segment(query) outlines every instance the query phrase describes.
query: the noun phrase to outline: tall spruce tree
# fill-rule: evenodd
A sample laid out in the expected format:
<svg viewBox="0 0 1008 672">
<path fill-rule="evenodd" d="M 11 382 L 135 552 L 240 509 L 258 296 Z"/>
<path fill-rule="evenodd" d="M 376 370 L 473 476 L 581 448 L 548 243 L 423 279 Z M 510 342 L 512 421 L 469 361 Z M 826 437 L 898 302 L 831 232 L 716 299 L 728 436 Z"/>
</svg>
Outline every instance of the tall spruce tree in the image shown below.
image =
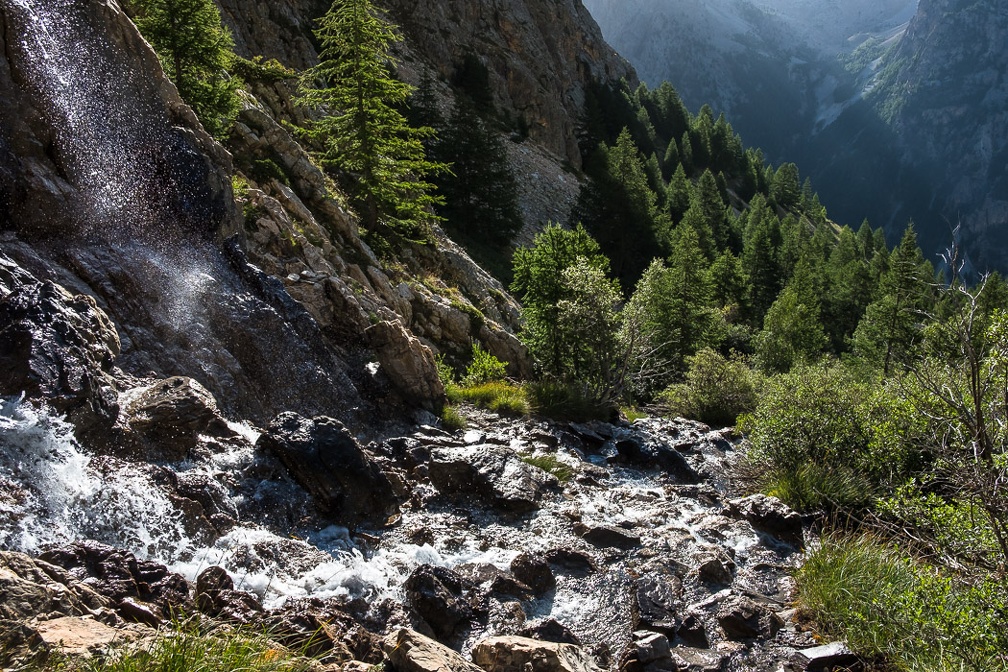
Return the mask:
<svg viewBox="0 0 1008 672">
<path fill-rule="evenodd" d="M 176 87 L 180 95 L 193 109 L 207 131 L 220 138 L 229 130 L 238 110 L 237 90 L 242 82 L 226 72 L 234 62 L 234 43 L 230 32 L 222 25 L 219 11 L 212 0 L 134 0 L 139 13 L 136 18 L 137 27 L 154 48 L 166 74 Z"/>
<path fill-rule="evenodd" d="M 298 103 L 321 112 L 320 117 L 309 123 L 304 133 L 318 148 L 317 157 L 323 166 L 338 172 L 365 226 L 383 228 L 408 237 L 426 237 L 431 207 L 439 201 L 426 177 L 445 168 L 426 159 L 422 140 L 432 129 L 410 127 L 401 111 L 413 88 L 390 74 L 396 63 L 390 52 L 392 44 L 401 40 L 396 28 L 380 14 L 370 0 L 335 0 L 329 10 L 319 21 L 315 34 L 321 44 L 320 63 L 302 75 Z"/>
</svg>

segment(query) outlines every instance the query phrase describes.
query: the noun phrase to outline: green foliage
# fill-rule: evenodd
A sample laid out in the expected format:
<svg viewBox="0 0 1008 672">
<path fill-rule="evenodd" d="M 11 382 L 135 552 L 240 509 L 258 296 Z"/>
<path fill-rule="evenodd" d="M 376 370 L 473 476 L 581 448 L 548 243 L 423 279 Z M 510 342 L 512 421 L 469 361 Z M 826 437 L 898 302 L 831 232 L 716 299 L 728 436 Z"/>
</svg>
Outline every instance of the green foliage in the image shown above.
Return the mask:
<svg viewBox="0 0 1008 672">
<path fill-rule="evenodd" d="M 580 422 L 595 420 L 611 421 L 615 419 L 615 408 L 610 404 L 601 404 L 596 400 L 588 398 L 580 386 L 568 384 L 549 377 L 528 384 L 525 388 L 532 408 L 537 414 L 557 420 Z"/>
<path fill-rule="evenodd" d="M 477 343 L 472 344 L 471 361 L 462 382 L 464 386 L 471 387 L 494 381 L 502 381 L 506 376 L 506 363 L 502 362 L 493 355 L 485 350 Z"/>
<path fill-rule="evenodd" d="M 428 128 L 412 128 L 400 111 L 408 99 L 413 88 L 393 78 L 390 71 L 396 64 L 390 52 L 392 45 L 402 40 L 395 27 L 381 15 L 370 0 L 335 0 L 329 10 L 319 21 L 315 34 L 321 45 L 319 64 L 306 71 L 301 78 L 298 103 L 320 113 L 301 133 L 317 147 L 316 158 L 324 167 L 338 172 L 365 227 L 380 227 L 409 238 L 426 238 L 432 207 L 439 202 L 427 177 L 446 168 L 427 160 L 422 142 L 432 131 Z"/>
<path fill-rule="evenodd" d="M 459 410 L 454 406 L 446 404 L 442 409 L 440 416 L 442 427 L 445 431 L 452 432 L 460 431 L 466 427 L 466 420 Z"/>
<path fill-rule="evenodd" d="M 446 389 L 447 397 L 452 404 L 468 403 L 497 412 L 502 415 L 524 416 L 531 412 L 531 406 L 525 389 L 521 386 L 504 381 L 492 381 L 471 386 L 449 385 Z"/>
<path fill-rule="evenodd" d="M 727 358 L 709 348 L 704 348 L 688 359 L 689 367 L 685 382 L 671 387 L 660 396 L 660 401 L 666 405 L 672 414 L 698 420 L 714 426 L 734 425 L 739 415 L 752 412 L 756 409 L 759 392 L 763 381 L 759 373 L 751 369 L 745 361 L 737 357 Z"/>
<path fill-rule="evenodd" d="M 891 387 L 869 379 L 862 379 L 841 365 L 800 367 L 768 380 L 753 414 L 740 422 L 740 427 L 748 433 L 751 444 L 748 459 L 760 475 L 758 479 L 763 490 L 776 492 L 792 506 L 802 509 L 859 509 L 872 503 L 871 495 L 903 482 L 915 472 L 920 463 L 918 446 L 923 433 L 922 418 L 911 412 Z M 853 501 L 834 499 L 835 494 L 856 493 Z M 800 493 L 799 499 L 788 499 L 788 492 Z M 855 488 L 847 487 L 852 478 L 857 484 Z M 822 480 L 821 486 L 815 482 L 816 477 Z"/>
<path fill-rule="evenodd" d="M 821 321 L 817 293 L 812 285 L 808 267 L 802 262 L 792 279 L 770 308 L 764 320 L 763 329 L 756 339 L 756 361 L 760 369 L 768 373 L 784 373 L 797 365 L 814 363 L 821 355 L 828 342 Z"/>
<path fill-rule="evenodd" d="M 219 138 L 226 136 L 240 108 L 237 92 L 242 82 L 227 73 L 234 63 L 233 40 L 229 31 L 222 25 L 219 11 L 212 0 L 133 0 L 139 11 L 136 21 L 137 27 L 154 48 L 168 77 L 175 85 L 180 95 L 192 108 L 208 132 Z"/>
<path fill-rule="evenodd" d="M 525 463 L 538 468 L 551 474 L 555 477 L 562 483 L 568 483 L 574 474 L 574 469 L 569 465 L 559 460 L 555 455 L 549 454 L 542 455 L 534 455 L 524 456 L 520 459 Z"/>
<path fill-rule="evenodd" d="M 585 385 L 585 394 L 605 393 L 604 388 L 613 371 L 616 339 L 616 312 L 614 303 L 620 298 L 617 285 L 604 277 L 609 265 L 607 258 L 599 252 L 599 246 L 581 226 L 568 230 L 550 224 L 534 239 L 532 247 L 517 249 L 514 256 L 514 280 L 511 287 L 522 300 L 525 323 L 523 339 L 533 356 L 540 362 L 544 371 L 569 385 Z"/>
<path fill-rule="evenodd" d="M 148 643 L 141 646 L 122 643 L 109 655 L 78 659 L 51 661 L 40 669 L 67 672 L 226 672 L 240 670 L 250 672 L 307 672 L 318 666 L 315 661 L 295 654 L 270 640 L 266 634 L 245 628 L 239 628 L 217 632 L 203 632 L 194 623 L 174 622 L 170 631 L 162 632 Z"/>
<path fill-rule="evenodd" d="M 798 576 L 799 601 L 802 607 L 813 615 L 826 634 L 842 637 L 854 651 L 870 659 L 879 659 L 895 670 L 1004 670 L 1007 662 L 1003 653 L 1008 649 L 1008 631 L 1004 627 L 1008 614 L 1008 590 L 998 581 L 966 582 L 958 578 L 915 563 L 890 547 L 868 538 L 840 538 L 826 541 L 808 557 Z"/>
</svg>

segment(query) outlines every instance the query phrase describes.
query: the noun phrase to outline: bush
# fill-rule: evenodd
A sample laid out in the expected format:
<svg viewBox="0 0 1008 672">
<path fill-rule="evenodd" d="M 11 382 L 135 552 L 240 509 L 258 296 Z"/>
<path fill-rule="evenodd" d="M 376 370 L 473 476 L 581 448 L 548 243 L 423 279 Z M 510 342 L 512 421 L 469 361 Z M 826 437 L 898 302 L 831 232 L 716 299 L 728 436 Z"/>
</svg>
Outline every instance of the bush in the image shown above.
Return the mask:
<svg viewBox="0 0 1008 672">
<path fill-rule="evenodd" d="M 442 410 L 441 414 L 442 428 L 446 431 L 450 432 L 459 431 L 465 428 L 466 421 L 463 415 L 453 406 L 449 405 L 445 405 Z"/>
<path fill-rule="evenodd" d="M 464 386 L 476 386 L 491 382 L 504 380 L 506 376 L 506 364 L 485 350 L 477 343 L 472 344 L 472 360 L 466 371 L 462 382 Z"/>
<path fill-rule="evenodd" d="M 842 366 L 817 365 L 800 369 L 769 379 L 764 387 L 755 411 L 739 420 L 740 429 L 748 434 L 751 446 L 747 457 L 750 467 L 757 473 L 757 486 L 765 490 L 779 493 L 786 503 L 800 509 L 864 508 L 871 505 L 873 493 L 900 485 L 913 476 L 920 467 L 918 441 L 924 422 L 887 386 L 873 379 L 860 379 Z"/>
<path fill-rule="evenodd" d="M 687 359 L 689 368 L 684 383 L 672 386 L 659 396 L 659 401 L 667 406 L 671 414 L 698 420 L 714 426 L 734 425 L 738 416 L 755 410 L 763 377 L 738 357 L 729 359 L 706 347 Z"/>
<path fill-rule="evenodd" d="M 808 559 L 798 574 L 799 605 L 817 620 L 824 634 L 843 638 L 856 653 L 869 658 L 879 658 L 896 670 L 1004 670 L 1008 664 L 1008 631 L 1004 627 L 1008 614 L 1008 588 L 992 579 L 972 584 L 911 560 L 890 547 L 868 537 L 826 540 Z"/>
<path fill-rule="evenodd" d="M 615 420 L 619 409 L 611 403 L 601 403 L 585 395 L 578 386 L 567 384 L 551 379 L 545 379 L 528 385 L 526 391 L 532 407 L 536 413 L 552 419 L 579 422 L 584 422 L 596 419 L 608 421 Z"/>
</svg>

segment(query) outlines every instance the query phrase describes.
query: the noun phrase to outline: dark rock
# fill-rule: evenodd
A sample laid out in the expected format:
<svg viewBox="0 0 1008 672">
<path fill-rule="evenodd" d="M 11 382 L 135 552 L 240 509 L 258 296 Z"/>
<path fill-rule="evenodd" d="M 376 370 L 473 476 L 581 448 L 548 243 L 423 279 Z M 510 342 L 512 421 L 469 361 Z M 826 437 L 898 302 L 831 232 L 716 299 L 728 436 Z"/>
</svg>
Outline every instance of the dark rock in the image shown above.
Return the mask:
<svg viewBox="0 0 1008 672">
<path fill-rule="evenodd" d="M 545 554 L 546 561 L 552 566 L 558 567 L 566 573 L 578 575 L 585 575 L 597 571 L 597 567 L 591 556 L 586 553 L 574 549 L 564 548 L 552 549 Z"/>
<path fill-rule="evenodd" d="M 639 467 L 659 469 L 673 476 L 681 483 L 694 484 L 701 482 L 701 476 L 693 469 L 682 455 L 673 447 L 655 440 L 648 440 L 638 435 L 634 435 L 615 442 L 615 448 L 618 456 L 617 461 Z"/>
<path fill-rule="evenodd" d="M 475 614 L 464 594 L 466 587 L 458 574 L 446 568 L 427 565 L 422 565 L 413 572 L 403 585 L 409 607 L 431 628 L 438 640 L 447 640 L 453 637 L 459 629 L 474 619 Z"/>
<path fill-rule="evenodd" d="M 516 579 L 529 586 L 536 595 L 541 596 L 556 587 L 556 579 L 546 559 L 542 556 L 523 553 L 515 557 L 510 564 L 510 570 Z"/>
<path fill-rule="evenodd" d="M 115 379 L 109 373 L 120 350 L 120 341 L 113 323 L 90 296 L 73 294 L 51 281 L 20 285 L 0 300 L 0 396 L 15 396 L 24 393 L 30 398 L 44 400 L 73 423 L 79 436 L 100 438 L 109 432 L 119 414 Z"/>
<path fill-rule="evenodd" d="M 731 595 L 719 606 L 716 617 L 727 638 L 734 640 L 745 640 L 759 637 L 772 638 L 784 624 L 778 615 L 746 596 L 738 595 Z"/>
<path fill-rule="evenodd" d="M 212 566 L 205 569 L 197 576 L 196 589 L 197 595 L 210 592 L 218 592 L 224 590 L 234 590 L 234 585 L 233 580 L 226 570 L 218 566 Z"/>
<path fill-rule="evenodd" d="M 178 376 L 159 381 L 143 391 L 123 409 L 128 425 L 144 448 L 146 459 L 176 461 L 184 460 L 196 445 L 201 434 L 214 434 L 231 433 L 218 411 L 216 402 L 211 394 L 194 379 Z"/>
<path fill-rule="evenodd" d="M 390 481 L 348 431 L 339 421 L 325 417 L 306 419 L 294 413 L 283 413 L 274 420 L 257 442 L 257 448 L 268 451 L 278 456 L 294 478 L 312 497 L 320 513 L 347 526 L 354 527 L 361 524 L 384 525 L 390 516 L 399 511 Z"/>
<path fill-rule="evenodd" d="M 710 647 L 710 642 L 704 622 L 696 613 L 689 613 L 683 619 L 675 634 L 679 641 L 688 646 L 702 649 L 706 649 Z"/>
<path fill-rule="evenodd" d="M 598 525 L 587 528 L 581 536 L 587 541 L 595 546 L 603 548 L 615 548 L 628 550 L 641 546 L 641 540 L 639 536 L 609 525 Z"/>
<path fill-rule="evenodd" d="M 369 632 L 333 600 L 308 599 L 289 600 L 278 610 L 271 612 L 264 621 L 272 639 L 291 649 L 316 657 L 323 657 L 326 662 L 344 663 L 354 659 L 375 665 L 383 661 L 384 657 L 381 650 L 381 640 Z"/>
<path fill-rule="evenodd" d="M 669 636 L 674 636 L 681 620 L 678 615 L 681 610 L 682 582 L 676 575 L 658 575 L 648 574 L 635 581 L 637 614 L 637 628 L 659 631 Z"/>
<path fill-rule="evenodd" d="M 49 648 L 36 629 L 31 627 L 23 621 L 18 620 L 0 619 L 0 665 L 4 665 L 5 670 L 10 665 L 15 662 L 21 665 L 28 663 L 27 669 L 43 669 L 41 665 L 36 666 L 29 663 L 44 661 L 50 653 Z"/>
<path fill-rule="evenodd" d="M 671 647 L 668 639 L 664 634 L 643 632 L 637 637 L 634 645 L 637 660 L 642 664 L 646 665 L 653 662 L 660 661 L 671 661 Z M 672 668 L 676 670 L 676 664 L 672 662 Z"/>
<path fill-rule="evenodd" d="M 442 494 L 455 499 L 468 498 L 483 502 L 507 513 L 526 513 L 536 509 L 545 490 L 556 485 L 556 478 L 544 471 L 526 464 L 510 449 L 491 444 L 473 445 L 474 446 L 437 448 L 432 451 L 429 472 L 430 480 Z"/>
<path fill-rule="evenodd" d="M 155 612 L 151 605 L 138 602 L 135 598 L 126 597 L 118 602 L 115 606 L 115 610 L 127 621 L 141 623 L 156 628 L 163 624 L 164 620 L 160 614 Z"/>
<path fill-rule="evenodd" d="M 490 592 L 495 595 L 515 597 L 521 600 L 530 600 L 533 596 L 533 592 L 531 588 L 514 577 L 506 575 L 498 575 L 492 581 L 490 587 Z"/>
<path fill-rule="evenodd" d="M 580 646 L 582 643 L 579 638 L 564 625 L 552 618 L 549 618 L 537 624 L 523 629 L 519 634 L 524 637 L 528 637 L 550 642 L 565 643 Z"/>
<path fill-rule="evenodd" d="M 801 547 L 803 539 L 802 517 L 778 499 L 761 494 L 755 494 L 729 502 L 729 514 L 742 518 L 749 522 L 755 530 L 765 533 L 786 543 Z"/>
<path fill-rule="evenodd" d="M 264 614 L 264 610 L 259 598 L 255 595 L 246 591 L 226 590 L 199 592 L 196 601 L 199 610 L 205 614 L 229 622 L 245 625 L 259 622 Z"/>
<path fill-rule="evenodd" d="M 727 556 L 724 552 L 719 550 L 719 551 L 702 555 L 698 559 L 699 563 L 697 569 L 699 579 L 705 583 L 719 585 L 728 585 L 732 583 L 735 564 L 733 560 Z"/>
<path fill-rule="evenodd" d="M 834 642 L 824 645 L 801 650 L 796 652 L 791 659 L 791 668 L 799 672 L 826 672 L 830 670 L 844 670 L 851 671 L 863 669 L 863 665 L 858 657 L 842 642 Z"/>
<path fill-rule="evenodd" d="M 685 647 L 677 647 L 672 650 L 672 655 L 682 672 L 721 672 L 725 669 L 729 656 L 726 654 L 711 650 L 706 647 L 697 648 Z"/>
</svg>

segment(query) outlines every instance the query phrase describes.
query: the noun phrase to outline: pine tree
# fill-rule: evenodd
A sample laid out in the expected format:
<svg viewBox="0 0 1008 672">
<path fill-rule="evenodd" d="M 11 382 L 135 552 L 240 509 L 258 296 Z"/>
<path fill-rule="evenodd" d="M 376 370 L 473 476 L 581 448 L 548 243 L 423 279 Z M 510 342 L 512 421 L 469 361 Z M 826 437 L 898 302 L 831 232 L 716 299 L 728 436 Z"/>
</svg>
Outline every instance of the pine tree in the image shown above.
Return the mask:
<svg viewBox="0 0 1008 672">
<path fill-rule="evenodd" d="M 463 96 L 457 100 L 452 116 L 436 146 L 435 154 L 438 159 L 452 165 L 452 171 L 439 178 L 439 188 L 446 201 L 440 211 L 450 228 L 464 236 L 481 238 L 505 246 L 522 224 L 517 205 L 517 186 L 509 165 L 505 147 L 499 135 L 489 128 L 469 101 Z"/>
<path fill-rule="evenodd" d="M 431 206 L 439 201 L 426 177 L 446 168 L 427 160 L 421 140 L 432 132 L 430 128 L 412 128 L 399 110 L 409 98 L 412 87 L 395 79 L 389 71 L 396 65 L 389 48 L 401 39 L 395 27 L 380 15 L 370 0 L 335 0 L 329 10 L 320 20 L 315 33 L 321 44 L 320 63 L 305 72 L 301 80 L 299 103 L 322 113 L 321 117 L 309 124 L 303 134 L 321 148 L 316 155 L 324 167 L 338 171 L 365 226 L 380 227 L 411 237 L 426 236 Z"/>
<path fill-rule="evenodd" d="M 760 368 L 769 373 L 780 373 L 789 371 L 795 365 L 814 362 L 820 357 L 828 342 L 821 321 L 818 293 L 808 264 L 803 259 L 798 265 L 791 280 L 772 305 L 765 318 L 763 329 L 756 339 L 756 361 Z"/>
<path fill-rule="evenodd" d="M 242 83 L 227 72 L 234 62 L 234 43 L 230 32 L 222 26 L 219 12 L 212 0 L 134 0 L 139 11 L 136 21 L 137 27 L 155 49 L 166 75 L 173 83 L 181 96 L 192 108 L 208 132 L 217 137 L 222 137 L 229 130 L 238 110 L 237 90 Z"/>
</svg>

